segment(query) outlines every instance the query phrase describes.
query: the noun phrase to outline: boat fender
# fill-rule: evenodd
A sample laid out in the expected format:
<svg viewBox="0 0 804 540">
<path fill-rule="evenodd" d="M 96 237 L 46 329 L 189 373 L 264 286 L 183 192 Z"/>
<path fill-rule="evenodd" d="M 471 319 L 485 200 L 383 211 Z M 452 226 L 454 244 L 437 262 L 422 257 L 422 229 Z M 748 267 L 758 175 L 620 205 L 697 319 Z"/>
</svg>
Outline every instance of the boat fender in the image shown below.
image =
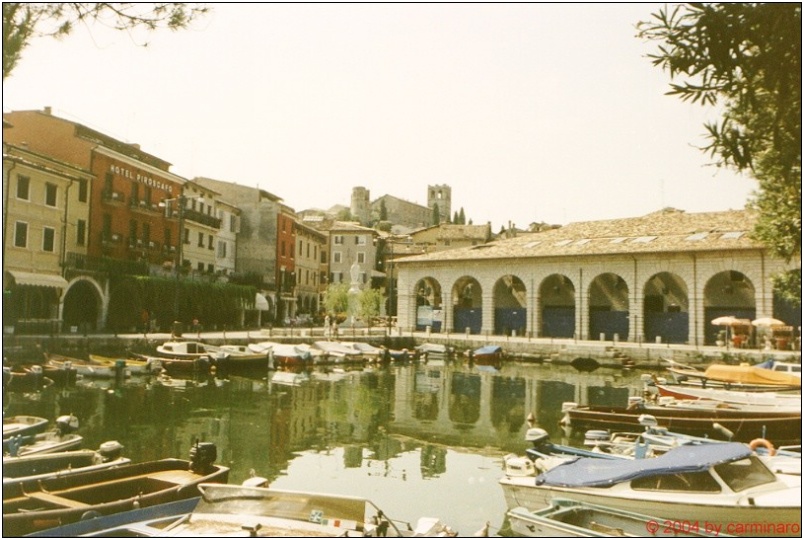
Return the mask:
<svg viewBox="0 0 804 540">
<path fill-rule="evenodd" d="M 749 448 L 754 452 L 759 446 L 766 448 L 769 456 L 773 456 L 776 454 L 776 450 L 771 442 L 765 439 L 761 438 L 753 439 L 749 444 Z"/>
</svg>

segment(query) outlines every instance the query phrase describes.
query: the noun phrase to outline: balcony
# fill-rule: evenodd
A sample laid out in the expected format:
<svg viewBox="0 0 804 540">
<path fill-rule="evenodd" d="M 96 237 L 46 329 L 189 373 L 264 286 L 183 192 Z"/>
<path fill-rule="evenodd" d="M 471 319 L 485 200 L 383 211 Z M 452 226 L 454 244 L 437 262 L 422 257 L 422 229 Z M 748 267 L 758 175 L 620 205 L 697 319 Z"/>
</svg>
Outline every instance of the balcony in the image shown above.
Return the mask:
<svg viewBox="0 0 804 540">
<path fill-rule="evenodd" d="M 141 261 L 127 261 L 109 258 L 110 257 L 94 257 L 68 251 L 64 264 L 66 271 L 66 276 L 68 279 L 76 275 L 99 273 L 109 275 L 125 274 L 132 275 L 148 275 L 148 266 L 147 262 Z"/>
<path fill-rule="evenodd" d="M 221 219 L 190 209 L 185 209 L 184 214 L 184 218 L 199 224 L 216 229 L 220 229 L 221 223 Z"/>
</svg>

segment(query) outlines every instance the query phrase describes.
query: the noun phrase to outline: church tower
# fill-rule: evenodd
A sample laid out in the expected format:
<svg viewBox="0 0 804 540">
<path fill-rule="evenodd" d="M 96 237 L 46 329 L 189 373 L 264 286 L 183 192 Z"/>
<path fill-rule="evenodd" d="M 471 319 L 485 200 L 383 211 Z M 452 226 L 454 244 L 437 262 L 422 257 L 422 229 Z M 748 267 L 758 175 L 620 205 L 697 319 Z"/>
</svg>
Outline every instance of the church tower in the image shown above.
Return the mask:
<svg viewBox="0 0 804 540">
<path fill-rule="evenodd" d="M 354 219 L 359 220 L 362 225 L 367 225 L 369 222 L 371 217 L 370 194 L 369 190 L 364 187 L 354 187 L 352 193 L 350 211 Z"/>
<path fill-rule="evenodd" d="M 434 205 L 438 205 L 439 214 L 441 223 L 444 223 L 451 219 L 451 186 L 444 184 L 442 185 L 432 185 L 428 186 L 428 191 L 427 204 L 428 208 L 433 209 Z"/>
</svg>

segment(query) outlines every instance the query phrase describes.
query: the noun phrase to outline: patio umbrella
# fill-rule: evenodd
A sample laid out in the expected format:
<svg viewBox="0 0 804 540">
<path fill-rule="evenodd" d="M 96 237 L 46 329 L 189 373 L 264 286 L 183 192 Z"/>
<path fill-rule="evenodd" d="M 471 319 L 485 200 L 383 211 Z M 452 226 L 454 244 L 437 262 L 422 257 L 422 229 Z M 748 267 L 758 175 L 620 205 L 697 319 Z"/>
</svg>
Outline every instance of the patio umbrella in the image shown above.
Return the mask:
<svg viewBox="0 0 804 540">
<path fill-rule="evenodd" d="M 784 326 L 787 324 L 780 320 L 770 317 L 764 317 L 756 319 L 751 322 L 752 325 L 758 327 L 765 327 Z"/>
<path fill-rule="evenodd" d="M 737 319 L 736 317 L 729 315 L 723 316 L 713 319 L 711 323 L 716 326 L 725 326 L 730 327 L 740 323 L 741 319 Z"/>
</svg>

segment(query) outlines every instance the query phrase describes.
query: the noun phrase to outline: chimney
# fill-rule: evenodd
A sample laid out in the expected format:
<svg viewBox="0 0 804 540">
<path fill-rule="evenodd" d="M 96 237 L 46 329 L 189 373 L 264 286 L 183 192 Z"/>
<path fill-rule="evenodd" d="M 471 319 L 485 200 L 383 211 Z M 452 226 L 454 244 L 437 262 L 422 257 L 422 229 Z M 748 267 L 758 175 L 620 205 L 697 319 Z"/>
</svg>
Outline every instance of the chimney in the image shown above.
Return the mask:
<svg viewBox="0 0 804 540">
<path fill-rule="evenodd" d="M 51 115 L 52 113 L 52 107 L 50 106 L 45 106 L 43 110 L 45 115 Z"/>
</svg>

